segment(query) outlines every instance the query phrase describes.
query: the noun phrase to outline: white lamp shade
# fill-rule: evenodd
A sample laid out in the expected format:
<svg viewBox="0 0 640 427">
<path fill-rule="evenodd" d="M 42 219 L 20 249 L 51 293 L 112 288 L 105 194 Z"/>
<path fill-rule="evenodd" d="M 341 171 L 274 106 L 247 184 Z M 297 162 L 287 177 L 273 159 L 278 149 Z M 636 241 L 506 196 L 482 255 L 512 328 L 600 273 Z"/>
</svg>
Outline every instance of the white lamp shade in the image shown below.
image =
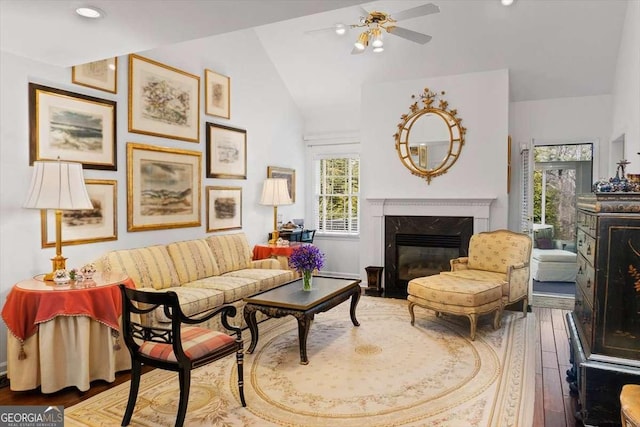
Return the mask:
<svg viewBox="0 0 640 427">
<path fill-rule="evenodd" d="M 75 210 L 92 209 L 93 207 L 85 186 L 82 164 L 78 163 L 58 161 L 35 161 L 34 168 L 28 196 L 24 205 L 24 208 L 68 210 Z"/>
<path fill-rule="evenodd" d="M 260 204 L 274 206 L 287 205 L 292 204 L 291 197 L 290 199 L 287 184 L 287 180 L 278 178 L 267 178 L 264 182 Z"/>
</svg>

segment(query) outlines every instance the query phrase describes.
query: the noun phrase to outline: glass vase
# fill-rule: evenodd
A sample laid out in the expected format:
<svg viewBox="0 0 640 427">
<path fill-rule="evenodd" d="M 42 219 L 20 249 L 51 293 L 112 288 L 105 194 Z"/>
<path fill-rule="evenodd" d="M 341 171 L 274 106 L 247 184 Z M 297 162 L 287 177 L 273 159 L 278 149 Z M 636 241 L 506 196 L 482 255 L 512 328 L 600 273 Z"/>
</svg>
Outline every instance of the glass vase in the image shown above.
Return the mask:
<svg viewBox="0 0 640 427">
<path fill-rule="evenodd" d="M 312 281 L 313 277 L 311 271 L 303 271 L 303 290 L 306 291 L 311 291 L 312 289 Z"/>
</svg>

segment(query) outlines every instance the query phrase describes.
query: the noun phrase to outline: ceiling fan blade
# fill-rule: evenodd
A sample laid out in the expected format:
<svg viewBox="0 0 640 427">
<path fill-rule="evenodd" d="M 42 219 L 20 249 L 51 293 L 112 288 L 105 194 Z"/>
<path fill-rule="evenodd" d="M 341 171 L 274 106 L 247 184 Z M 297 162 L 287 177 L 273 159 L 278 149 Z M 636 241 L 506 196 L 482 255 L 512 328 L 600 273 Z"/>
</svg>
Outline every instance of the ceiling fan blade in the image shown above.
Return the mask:
<svg viewBox="0 0 640 427">
<path fill-rule="evenodd" d="M 405 39 L 421 44 L 425 44 L 433 38 L 429 35 L 423 34 L 415 31 L 400 27 L 388 27 L 387 32 Z"/>
<path fill-rule="evenodd" d="M 430 3 L 423 5 L 408 9 L 391 15 L 392 18 L 397 21 L 437 13 L 439 13 L 440 10 L 438 6 Z"/>
<path fill-rule="evenodd" d="M 311 35 L 321 33 L 334 33 L 338 34 L 337 30 L 340 25 L 343 30 L 344 28 L 344 33 L 342 34 L 346 34 L 350 29 L 350 26 L 345 24 L 339 23 L 337 23 L 330 27 L 310 30 L 304 32 L 304 34 L 309 35 Z"/>
<path fill-rule="evenodd" d="M 362 17 L 366 17 L 368 16 L 370 12 L 369 12 L 360 5 L 358 7 L 360 13 Z"/>
</svg>

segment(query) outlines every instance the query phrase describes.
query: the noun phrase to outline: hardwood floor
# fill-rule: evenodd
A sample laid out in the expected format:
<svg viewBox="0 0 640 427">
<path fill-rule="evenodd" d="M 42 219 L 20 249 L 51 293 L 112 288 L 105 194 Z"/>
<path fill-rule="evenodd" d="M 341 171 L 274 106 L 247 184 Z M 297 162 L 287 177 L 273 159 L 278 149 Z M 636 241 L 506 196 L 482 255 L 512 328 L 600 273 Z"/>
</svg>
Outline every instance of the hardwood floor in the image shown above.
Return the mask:
<svg viewBox="0 0 640 427">
<path fill-rule="evenodd" d="M 536 342 L 537 346 L 536 355 L 536 385 L 533 427 L 567 427 L 582 426 L 576 422 L 573 415 L 575 411 L 575 401 L 569 394 L 568 384 L 565 380 L 565 373 L 569 366 L 569 347 L 565 316 L 569 312 L 565 310 L 533 307 L 533 311 L 538 319 L 538 332 Z M 67 407 L 89 398 L 113 386 L 129 380 L 129 373 L 119 373 L 114 383 L 107 383 L 103 381 L 92 383 L 91 390 L 82 393 L 75 388 L 68 388 L 53 394 L 43 395 L 37 391 L 13 392 L 7 387 L 0 389 L 0 405 L 63 405 Z M 144 368 L 146 373 L 151 368 Z"/>
</svg>

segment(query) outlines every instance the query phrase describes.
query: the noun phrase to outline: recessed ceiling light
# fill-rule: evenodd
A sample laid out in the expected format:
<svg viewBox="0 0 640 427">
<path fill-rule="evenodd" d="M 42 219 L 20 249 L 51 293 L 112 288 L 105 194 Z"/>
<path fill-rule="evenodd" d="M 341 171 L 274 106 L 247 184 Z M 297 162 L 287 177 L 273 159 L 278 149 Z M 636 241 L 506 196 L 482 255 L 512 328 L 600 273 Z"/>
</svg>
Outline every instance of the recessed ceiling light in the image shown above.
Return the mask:
<svg viewBox="0 0 640 427">
<path fill-rule="evenodd" d="M 101 9 L 91 6 L 82 6 L 84 7 L 79 7 L 75 10 L 77 14 L 83 17 L 93 19 L 104 17 L 105 13 Z"/>
<path fill-rule="evenodd" d="M 340 23 L 335 25 L 335 30 L 336 34 L 340 35 L 344 35 L 346 32 L 346 28 L 344 24 L 343 24 Z"/>
<path fill-rule="evenodd" d="M 509 5 L 513 4 L 514 0 L 501 0 L 502 5 L 507 6 L 511 6 Z"/>
</svg>

